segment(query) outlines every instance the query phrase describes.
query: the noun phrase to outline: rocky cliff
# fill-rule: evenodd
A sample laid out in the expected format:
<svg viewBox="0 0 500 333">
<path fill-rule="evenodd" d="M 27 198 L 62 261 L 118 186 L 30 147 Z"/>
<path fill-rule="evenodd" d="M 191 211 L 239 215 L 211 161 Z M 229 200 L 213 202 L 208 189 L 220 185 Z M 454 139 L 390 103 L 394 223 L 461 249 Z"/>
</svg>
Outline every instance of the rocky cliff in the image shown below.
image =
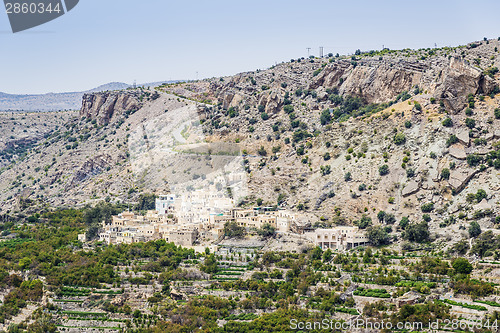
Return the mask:
<svg viewBox="0 0 500 333">
<path fill-rule="evenodd" d="M 139 109 L 142 104 L 140 100 L 140 97 L 137 91 L 114 91 L 112 92 L 105 92 L 84 94 L 80 111 L 80 118 L 86 118 L 95 119 L 99 125 L 104 125 L 110 123 L 114 118 L 116 119 L 125 112 L 131 112 Z"/>
</svg>

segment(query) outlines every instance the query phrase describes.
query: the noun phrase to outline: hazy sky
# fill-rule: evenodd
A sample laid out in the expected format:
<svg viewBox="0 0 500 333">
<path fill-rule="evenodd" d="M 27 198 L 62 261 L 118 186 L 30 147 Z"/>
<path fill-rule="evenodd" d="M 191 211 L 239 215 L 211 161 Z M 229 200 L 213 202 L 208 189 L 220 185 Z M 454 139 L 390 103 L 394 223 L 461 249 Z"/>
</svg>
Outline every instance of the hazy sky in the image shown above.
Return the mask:
<svg viewBox="0 0 500 333">
<path fill-rule="evenodd" d="M 500 36 L 500 0 L 431 0 L 407 1 L 401 0 L 321 1 L 265 0 L 240 1 L 92 0 L 80 0 L 78 6 L 62 17 L 29 31 L 12 34 L 5 11 L 0 11 L 0 91 L 11 93 L 39 93 L 86 90 L 111 81 L 131 82 L 147 82 L 174 79 L 195 79 L 197 71 L 199 78 L 227 75 L 271 66 L 275 63 L 307 55 L 306 47 L 311 47 L 311 54 L 318 55 L 318 46 L 323 46 L 326 53 L 352 53 L 357 49 L 381 49 L 383 45 L 393 49 L 427 47 L 464 44 L 484 37 L 495 38 Z"/>
</svg>

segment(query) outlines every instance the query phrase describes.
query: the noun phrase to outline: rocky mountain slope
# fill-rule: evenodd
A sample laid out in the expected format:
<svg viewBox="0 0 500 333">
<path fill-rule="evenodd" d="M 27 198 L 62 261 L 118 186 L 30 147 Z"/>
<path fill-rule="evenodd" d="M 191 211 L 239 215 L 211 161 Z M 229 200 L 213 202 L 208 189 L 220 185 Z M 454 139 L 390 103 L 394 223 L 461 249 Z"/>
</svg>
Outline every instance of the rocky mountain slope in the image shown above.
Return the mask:
<svg viewBox="0 0 500 333">
<path fill-rule="evenodd" d="M 19 209 L 27 200 L 33 205 L 78 205 L 106 199 L 112 201 L 133 201 L 140 192 L 166 193 L 176 177 L 201 177 L 193 165 L 179 164 L 172 171 L 167 142 L 180 142 L 200 125 L 206 142 L 237 145 L 242 153 L 249 191 L 241 204 L 253 205 L 261 198 L 264 205 L 276 205 L 313 214 L 317 223 L 349 224 L 369 216 L 376 224 L 379 210 L 394 215 L 397 221 L 407 216 L 411 222 L 429 221 L 432 237 L 445 244 L 449 240 L 457 241 L 465 236 L 470 222 L 477 221 L 483 230 L 496 228 L 500 183 L 498 176 L 500 127 L 500 91 L 498 87 L 499 41 L 495 39 L 477 42 L 454 48 L 361 52 L 351 57 L 331 55 L 325 58 L 297 59 L 262 70 L 195 82 L 162 85 L 157 88 L 86 94 L 78 117 L 71 119 L 22 159 L 1 170 L 0 196 L 2 211 Z M 172 114 L 189 114 L 192 119 L 173 138 L 163 130 L 173 121 Z M 206 158 L 210 165 L 210 154 L 200 153 L 198 159 Z"/>
</svg>

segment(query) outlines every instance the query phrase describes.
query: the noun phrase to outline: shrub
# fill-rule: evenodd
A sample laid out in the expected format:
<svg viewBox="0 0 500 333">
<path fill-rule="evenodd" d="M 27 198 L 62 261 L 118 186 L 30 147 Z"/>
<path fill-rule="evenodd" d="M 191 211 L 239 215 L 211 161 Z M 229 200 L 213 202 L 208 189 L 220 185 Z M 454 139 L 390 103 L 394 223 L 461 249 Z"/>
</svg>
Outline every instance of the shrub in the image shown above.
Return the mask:
<svg viewBox="0 0 500 333">
<path fill-rule="evenodd" d="M 430 202 L 429 203 L 423 204 L 421 207 L 421 211 L 425 213 L 428 212 L 432 212 L 430 211 L 434 210 L 434 203 Z"/>
<path fill-rule="evenodd" d="M 263 146 L 261 146 L 257 152 L 260 156 L 267 156 L 267 152 Z"/>
<path fill-rule="evenodd" d="M 326 125 L 326 124 L 330 123 L 331 119 L 331 113 L 329 109 L 325 109 L 321 114 L 320 119 L 321 125 Z"/>
<path fill-rule="evenodd" d="M 261 117 L 263 121 L 264 119 L 264 121 L 269 119 L 269 115 L 267 113 L 263 112 L 262 114 L 261 112 Z"/>
<path fill-rule="evenodd" d="M 407 168 L 409 169 L 406 169 L 406 174 L 408 178 L 411 178 L 415 176 L 415 170 L 411 168 Z"/>
<path fill-rule="evenodd" d="M 325 166 L 322 166 L 320 167 L 321 173 L 323 176 L 327 175 L 331 173 L 331 166 L 329 165 Z"/>
<path fill-rule="evenodd" d="M 494 111 L 494 115 L 496 119 L 500 119 L 500 108 L 496 108 Z"/>
<path fill-rule="evenodd" d="M 443 170 L 442 168 L 441 174 L 441 178 L 447 180 L 449 179 L 450 175 L 450 170 L 448 168 L 444 168 Z"/>
<path fill-rule="evenodd" d="M 482 157 L 480 155 L 474 154 L 469 154 L 467 157 L 467 162 L 469 166 L 475 166 L 479 165 L 482 161 Z"/>
<path fill-rule="evenodd" d="M 411 121 L 405 121 L 405 127 L 407 128 L 411 128 L 412 124 Z"/>
<path fill-rule="evenodd" d="M 458 142 L 459 141 L 457 136 L 453 134 L 452 134 L 446 142 L 446 146 L 448 147 Z"/>
<path fill-rule="evenodd" d="M 391 225 L 395 223 L 396 221 L 396 219 L 394 215 L 389 213 L 388 212 L 385 216 L 385 220 L 386 224 L 391 224 Z"/>
<path fill-rule="evenodd" d="M 451 127 L 453 126 L 453 122 L 451 118 L 447 117 L 449 118 L 444 119 L 442 123 L 443 126 L 447 127 Z"/>
<path fill-rule="evenodd" d="M 471 222 L 468 230 L 470 238 L 474 238 L 480 235 L 482 231 L 479 224 L 475 221 L 474 221 L 472 222 Z"/>
<path fill-rule="evenodd" d="M 466 258 L 457 258 L 452 262 L 452 266 L 457 274 L 469 274 L 472 272 L 473 268 L 472 266 Z"/>
<path fill-rule="evenodd" d="M 370 217 L 365 214 L 364 213 L 359 221 L 354 221 L 354 222 L 360 229 L 364 229 L 372 225 L 372 221 Z"/>
<path fill-rule="evenodd" d="M 401 145 L 405 143 L 406 142 L 406 138 L 404 134 L 404 133 L 399 132 L 395 134 L 394 139 L 394 143 L 397 145 Z"/>
<path fill-rule="evenodd" d="M 424 221 L 420 223 L 414 223 L 407 225 L 407 226 L 404 233 L 403 238 L 409 240 L 407 241 L 420 242 L 424 242 L 429 240 L 429 234 L 428 223 Z"/>
<path fill-rule="evenodd" d="M 476 124 L 475 120 L 470 118 L 466 118 L 465 123 L 467 127 L 471 129 L 475 128 Z"/>
<path fill-rule="evenodd" d="M 294 110 L 294 107 L 291 105 L 285 105 L 283 109 L 284 109 L 284 110 L 287 114 L 291 114 Z"/>
<path fill-rule="evenodd" d="M 346 181 L 350 181 L 352 178 L 352 176 L 350 172 L 347 172 L 344 176 L 344 180 Z"/>
<path fill-rule="evenodd" d="M 389 166 L 386 164 L 385 164 L 379 167 L 379 173 L 381 176 L 386 175 L 389 173 Z"/>
</svg>

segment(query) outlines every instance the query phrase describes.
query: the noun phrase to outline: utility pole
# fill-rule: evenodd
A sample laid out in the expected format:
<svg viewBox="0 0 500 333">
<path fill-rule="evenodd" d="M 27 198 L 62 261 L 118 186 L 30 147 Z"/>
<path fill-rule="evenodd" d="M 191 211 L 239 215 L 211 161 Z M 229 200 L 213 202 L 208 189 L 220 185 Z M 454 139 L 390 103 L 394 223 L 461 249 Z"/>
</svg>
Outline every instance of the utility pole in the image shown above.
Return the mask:
<svg viewBox="0 0 500 333">
<path fill-rule="evenodd" d="M 310 56 L 310 52 L 311 48 L 309 47 L 306 48 L 308 52 L 308 58 Z"/>
</svg>

